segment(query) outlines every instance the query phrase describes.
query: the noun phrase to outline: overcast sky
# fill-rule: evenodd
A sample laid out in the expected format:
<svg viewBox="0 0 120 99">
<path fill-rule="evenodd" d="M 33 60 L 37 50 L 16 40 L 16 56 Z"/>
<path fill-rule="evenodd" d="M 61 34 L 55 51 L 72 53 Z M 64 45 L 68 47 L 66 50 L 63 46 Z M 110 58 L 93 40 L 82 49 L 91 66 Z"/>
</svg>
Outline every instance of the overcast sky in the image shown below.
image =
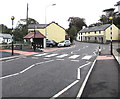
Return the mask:
<svg viewBox="0 0 120 99">
<path fill-rule="evenodd" d="M 45 10 L 46 6 L 47 8 L 46 13 L 47 19 L 47 23 L 54 21 L 66 29 L 67 27 L 68 29 L 68 21 L 67 21 L 69 17 L 76 17 L 85 18 L 86 24 L 88 25 L 93 23 L 98 22 L 99 19 L 102 14 L 105 14 L 102 12 L 104 9 L 115 8 L 115 12 L 116 11 L 119 9 L 115 6 L 114 5 L 120 0 L 0 0 L 0 24 L 4 24 L 10 28 L 11 26 L 11 16 L 14 16 L 15 18 L 14 23 L 14 27 L 15 27 L 20 19 L 25 19 L 26 17 L 27 2 L 29 5 L 29 17 L 32 18 L 36 19 L 40 24 L 44 24 L 45 22 Z M 51 6 L 47 7 L 47 6 L 52 4 L 54 3 L 56 4 L 55 6 Z"/>
</svg>

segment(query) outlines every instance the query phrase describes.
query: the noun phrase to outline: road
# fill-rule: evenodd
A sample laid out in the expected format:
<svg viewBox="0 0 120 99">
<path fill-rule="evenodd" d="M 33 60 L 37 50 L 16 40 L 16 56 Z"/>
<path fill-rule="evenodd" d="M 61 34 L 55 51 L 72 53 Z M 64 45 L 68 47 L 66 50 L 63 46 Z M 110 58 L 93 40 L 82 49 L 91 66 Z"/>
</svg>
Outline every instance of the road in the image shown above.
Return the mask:
<svg viewBox="0 0 120 99">
<path fill-rule="evenodd" d="M 55 97 L 76 97 L 78 93 L 81 86 L 82 86 L 83 82 L 97 55 L 96 53 L 99 45 L 97 44 L 84 43 L 76 42 L 76 44 L 70 47 L 67 47 L 64 49 L 59 50 L 51 52 L 43 52 L 39 54 L 28 56 L 22 57 L 15 59 L 4 61 L 2 63 L 2 77 L 0 77 L 0 79 L 2 82 L 2 93 L 3 97 L 46 97 L 50 98 Z"/>
</svg>

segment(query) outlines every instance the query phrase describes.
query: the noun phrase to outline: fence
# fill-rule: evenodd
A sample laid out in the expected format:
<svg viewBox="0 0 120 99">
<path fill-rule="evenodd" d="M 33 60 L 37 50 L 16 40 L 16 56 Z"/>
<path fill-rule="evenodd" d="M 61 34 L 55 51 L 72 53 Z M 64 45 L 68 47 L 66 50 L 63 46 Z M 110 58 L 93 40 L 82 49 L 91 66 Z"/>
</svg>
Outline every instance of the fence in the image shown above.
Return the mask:
<svg viewBox="0 0 120 99">
<path fill-rule="evenodd" d="M 32 48 L 31 44 L 14 44 L 14 49 L 22 49 L 20 50 L 25 49 L 30 48 L 28 49 Z M 0 45 L 0 49 L 12 49 L 12 44 L 6 44 L 4 45 Z"/>
</svg>

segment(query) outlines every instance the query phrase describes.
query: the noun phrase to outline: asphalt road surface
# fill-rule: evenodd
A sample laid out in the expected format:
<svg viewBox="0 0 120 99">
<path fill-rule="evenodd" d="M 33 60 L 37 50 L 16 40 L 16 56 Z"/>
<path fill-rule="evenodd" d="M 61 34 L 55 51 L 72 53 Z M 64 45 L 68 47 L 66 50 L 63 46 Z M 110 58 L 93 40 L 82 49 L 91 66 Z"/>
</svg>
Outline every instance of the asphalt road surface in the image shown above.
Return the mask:
<svg viewBox="0 0 120 99">
<path fill-rule="evenodd" d="M 98 50 L 98 44 L 92 44 L 86 43 L 76 42 L 76 44 L 70 47 L 67 47 L 64 49 L 59 50 L 51 52 L 42 52 L 39 54 L 23 57 L 22 57 L 15 59 L 4 61 L 2 63 L 2 77 L 0 77 L 0 79 L 2 82 L 2 96 L 5 97 L 46 97 L 50 98 L 57 97 L 76 97 L 83 82 L 97 55 L 96 53 Z"/>
</svg>

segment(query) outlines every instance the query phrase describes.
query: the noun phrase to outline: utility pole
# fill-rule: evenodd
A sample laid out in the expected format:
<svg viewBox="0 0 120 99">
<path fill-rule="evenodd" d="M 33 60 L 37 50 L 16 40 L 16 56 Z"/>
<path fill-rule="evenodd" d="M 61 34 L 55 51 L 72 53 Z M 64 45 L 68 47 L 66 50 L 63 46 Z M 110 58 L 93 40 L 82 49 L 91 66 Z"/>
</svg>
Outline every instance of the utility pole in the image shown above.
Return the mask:
<svg viewBox="0 0 120 99">
<path fill-rule="evenodd" d="M 28 33 L 28 13 L 29 7 L 28 9 L 28 4 L 27 2 L 27 7 L 26 18 L 26 27 Z"/>
</svg>

